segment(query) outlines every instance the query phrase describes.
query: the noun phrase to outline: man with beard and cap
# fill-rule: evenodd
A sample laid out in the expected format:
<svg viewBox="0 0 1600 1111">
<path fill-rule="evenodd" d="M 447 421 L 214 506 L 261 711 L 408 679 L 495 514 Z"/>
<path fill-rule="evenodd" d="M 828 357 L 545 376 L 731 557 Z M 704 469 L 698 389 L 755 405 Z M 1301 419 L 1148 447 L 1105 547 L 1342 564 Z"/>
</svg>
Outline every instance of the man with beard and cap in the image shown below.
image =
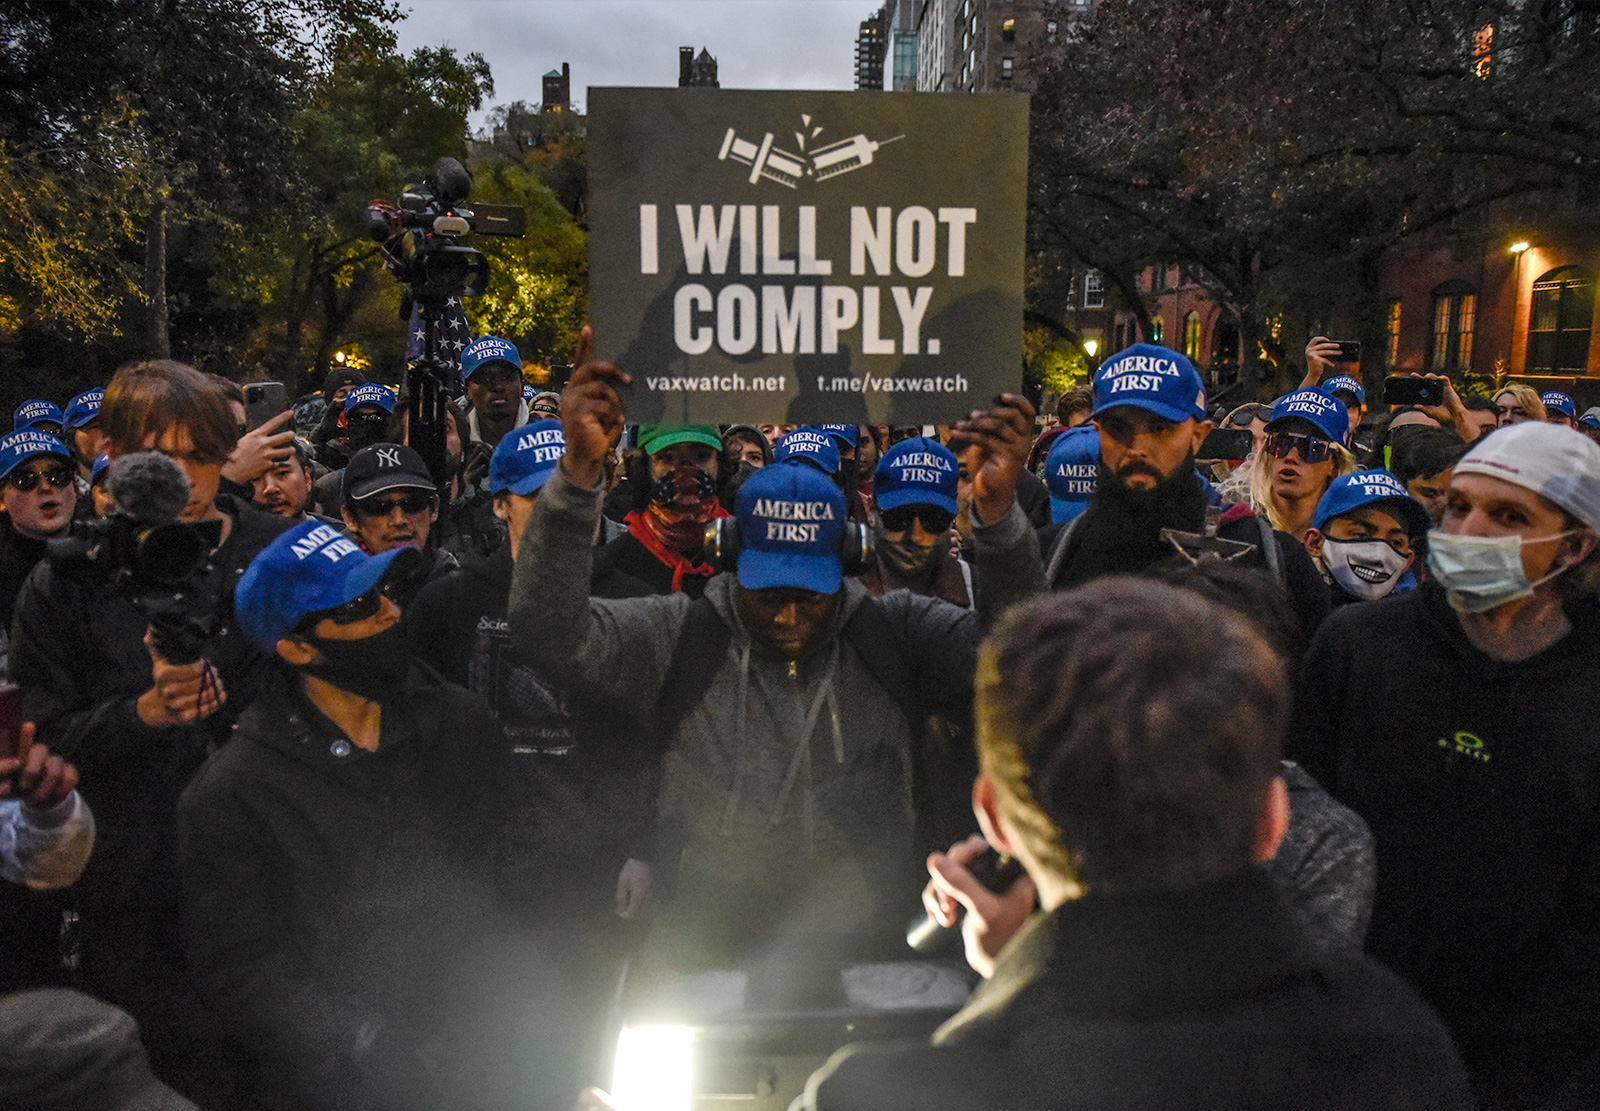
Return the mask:
<svg viewBox="0 0 1600 1111">
<path fill-rule="evenodd" d="M 718 574 L 695 601 L 681 594 L 613 600 L 589 597 L 591 545 L 604 493 L 604 458 L 626 419 L 615 385 L 629 381 L 623 371 L 587 360 L 592 341 L 586 328 L 562 407 L 567 453 L 540 491 L 514 569 L 509 617 L 514 637 L 536 667 L 598 705 L 651 714 L 665 759 L 659 812 L 677 864 L 675 894 L 652 942 L 686 964 L 717 967 L 759 960 L 791 965 L 799 954 L 893 952 L 903 946 L 899 910 L 917 883 L 912 740 L 920 720 L 969 699 L 979 613 L 901 590 L 874 599 L 843 571 L 849 533 L 844 496 L 829 478 L 801 462 L 763 468 L 742 485 L 736 510 L 739 544 L 736 573 Z M 979 602 L 993 613 L 1040 587 L 1037 547 L 1013 495 L 1029 447 L 1032 413 L 1026 399 L 1007 394 L 998 406 L 958 426 L 971 441 L 977 557 L 986 587 Z"/>
<path fill-rule="evenodd" d="M 527 424 L 530 418 L 530 405 L 523 397 L 522 363 L 520 353 L 514 344 L 498 337 L 484 335 L 467 346 L 461 356 L 461 366 L 468 405 L 468 438 L 495 447 L 507 432 Z"/>
<path fill-rule="evenodd" d="M 238 581 L 235 596 L 242 637 L 272 661 L 266 682 L 230 737 L 182 794 L 177 831 L 183 883 L 183 939 L 196 986 L 228 1031 L 257 1062 L 257 1089 L 266 1106 L 352 1111 L 572 1107 L 578 1084 L 557 1091 L 571 1056 L 565 979 L 555 977 L 528 903 L 544 876 L 496 721 L 482 701 L 411 658 L 393 592 L 419 554 L 403 547 L 369 556 L 332 526 L 306 521 L 263 548 Z"/>
<path fill-rule="evenodd" d="M 598 584 L 612 571 L 641 580 L 656 594 L 685 593 L 692 598 L 699 597 L 716 568 L 700 558 L 706 525 L 716 518 L 729 516 L 718 500 L 719 458 L 723 443 L 716 426 L 652 425 L 640 428 L 638 443 L 647 460 L 648 476 L 641 476 L 633 510 L 624 517 L 627 533 L 604 545 L 596 554 L 595 577 Z"/>
<path fill-rule="evenodd" d="M 1040 534 L 1051 589 L 1067 589 L 1108 574 L 1135 574 L 1177 553 L 1184 538 L 1164 539 L 1164 531 L 1202 536 L 1209 531 L 1208 492 L 1195 469 L 1195 453 L 1213 426 L 1206 416 L 1204 385 L 1189 359 L 1165 347 L 1140 343 L 1123 351 L 1104 364 L 1095 376 L 1093 423 L 1099 435 L 1100 462 L 1097 483 L 1086 512 L 1064 525 L 1052 525 Z M 1232 506 L 1220 515 L 1213 538 L 1231 542 L 1229 555 L 1277 576 L 1290 594 L 1307 636 L 1330 611 L 1327 589 L 1305 549 L 1291 537 L 1275 531 L 1243 506 Z"/>
<path fill-rule="evenodd" d="M 957 510 L 958 461 L 953 453 L 933 439 L 918 437 L 897 443 L 882 458 L 875 472 L 877 551 L 876 564 L 859 577 L 873 597 L 901 588 L 966 607 L 974 606 L 975 592 L 971 566 L 956 555 L 951 544 L 951 530 Z"/>
<path fill-rule="evenodd" d="M 1431 522 L 1426 508 L 1389 472 L 1378 470 L 1356 472 L 1335 479 L 1317 505 L 1305 546 L 1328 582 L 1334 607 L 1360 601 L 1371 601 L 1416 589 L 1417 577 L 1413 572 Z"/>
</svg>

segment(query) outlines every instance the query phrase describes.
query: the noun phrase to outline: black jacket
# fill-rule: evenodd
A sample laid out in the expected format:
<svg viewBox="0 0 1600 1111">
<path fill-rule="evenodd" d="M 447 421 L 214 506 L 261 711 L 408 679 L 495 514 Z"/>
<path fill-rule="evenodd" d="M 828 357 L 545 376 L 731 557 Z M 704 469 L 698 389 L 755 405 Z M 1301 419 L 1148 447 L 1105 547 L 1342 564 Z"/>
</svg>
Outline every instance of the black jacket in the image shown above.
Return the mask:
<svg viewBox="0 0 1600 1111">
<path fill-rule="evenodd" d="M 579 705 L 574 695 L 536 674 L 516 645 L 506 618 L 513 567 L 508 543 L 486 559 L 469 559 L 459 570 L 429 584 L 406 611 L 404 621 L 413 652 L 451 681 L 478 693 L 495 713 L 513 775 L 536 819 L 543 847 L 568 867 L 603 882 L 604 908 L 608 914 L 617 871 L 627 857 L 648 858 L 660 764 L 649 730 L 638 721 Z M 641 582 L 613 574 L 597 597 L 640 597 L 651 593 Z"/>
<path fill-rule="evenodd" d="M 296 1107 L 393 1109 L 490 1106 L 484 1087 L 507 1082 L 504 1069 L 542 1066 L 564 1043 L 554 1024 L 564 999 L 519 906 L 539 885 L 539 862 L 528 850 L 527 819 L 511 793 L 507 754 L 492 716 L 478 699 L 415 664 L 395 699 L 385 703 L 381 742 L 374 753 L 356 747 L 304 697 L 294 673 L 279 663 L 258 700 L 240 719 L 234 739 L 205 765 L 183 796 L 179 814 L 185 940 L 196 988 L 234 1036 L 261 1059 L 268 1088 L 288 1090 Z M 517 1080 L 537 1095 L 531 1074 Z"/>
<path fill-rule="evenodd" d="M 224 495 L 217 502 L 234 521 L 228 538 L 213 554 L 193 594 L 196 609 L 218 615 L 222 623 L 202 651 L 219 671 L 227 699 L 214 715 L 191 726 L 153 728 L 144 724 L 135 710 L 136 699 L 152 686 L 151 659 L 143 640 L 149 621 L 131 601 L 59 575 L 47 561 L 37 565 L 18 599 L 11 645 L 12 678 L 24 689 L 24 716 L 38 725 L 38 739 L 79 768 L 81 791 L 95 811 L 98 827 L 95 851 L 76 889 L 86 906 L 175 906 L 177 899 L 173 823 L 178 796 L 211 747 L 225 742 L 238 715 L 254 697 L 267 659 L 238 631 L 232 592 L 247 565 L 265 545 L 292 523 Z"/>
<path fill-rule="evenodd" d="M 1253 870 L 1238 877 L 1182 891 L 1086 896 L 1028 924 L 1004 952 L 994 977 L 980 987 L 966 1008 L 935 1035 L 936 1046 L 889 1050 L 845 1050 L 811 1079 L 803 1105 L 815 1109 L 1085 1109 L 1211 1109 L 1237 1111 L 1469 1108 L 1473 1105 L 1459 1061 L 1440 1023 L 1400 980 L 1361 956 L 1314 955 L 1264 876 Z"/>
<path fill-rule="evenodd" d="M 0 623 L 6 631 L 10 629 L 17 599 L 23 585 L 34 566 L 46 555 L 47 541 L 25 537 L 13 528 L 8 514 L 0 512 Z"/>
<path fill-rule="evenodd" d="M 1600 1052 L 1600 744 L 1600 605 L 1592 600 L 1571 608 L 1572 631 L 1554 646 L 1522 662 L 1501 663 L 1473 647 L 1436 582 L 1408 594 L 1337 610 L 1307 652 L 1290 753 L 1368 822 L 1376 841 L 1378 885 L 1368 951 L 1411 981 L 1452 1028 L 1487 1105 L 1500 1106 L 1500 1093 L 1517 1092 L 1531 1104 L 1581 1059 Z"/>
</svg>

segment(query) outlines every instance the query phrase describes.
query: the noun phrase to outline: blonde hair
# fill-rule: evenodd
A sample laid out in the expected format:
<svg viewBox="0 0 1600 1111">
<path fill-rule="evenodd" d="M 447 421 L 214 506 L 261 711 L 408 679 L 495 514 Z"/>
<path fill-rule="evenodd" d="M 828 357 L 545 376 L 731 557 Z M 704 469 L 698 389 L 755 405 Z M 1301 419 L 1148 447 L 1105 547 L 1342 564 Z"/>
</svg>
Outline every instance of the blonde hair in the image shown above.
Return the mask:
<svg viewBox="0 0 1600 1111">
<path fill-rule="evenodd" d="M 1549 414 L 1540 397 L 1539 393 L 1531 387 L 1522 383 L 1510 383 L 1495 391 L 1492 398 L 1497 401 L 1501 395 L 1510 394 L 1515 400 L 1518 406 L 1522 408 L 1528 419 L 1544 422 L 1549 420 Z"/>
<path fill-rule="evenodd" d="M 1268 467 L 1270 457 L 1264 447 L 1256 454 L 1250 465 L 1249 478 L 1250 503 L 1256 513 L 1265 517 L 1274 529 L 1287 532 L 1286 524 L 1273 502 Z M 1334 468 L 1324 485 L 1324 493 L 1334 479 L 1357 469 L 1358 464 L 1354 455 L 1345 447 L 1337 442 L 1329 441 L 1333 454 Z"/>
</svg>

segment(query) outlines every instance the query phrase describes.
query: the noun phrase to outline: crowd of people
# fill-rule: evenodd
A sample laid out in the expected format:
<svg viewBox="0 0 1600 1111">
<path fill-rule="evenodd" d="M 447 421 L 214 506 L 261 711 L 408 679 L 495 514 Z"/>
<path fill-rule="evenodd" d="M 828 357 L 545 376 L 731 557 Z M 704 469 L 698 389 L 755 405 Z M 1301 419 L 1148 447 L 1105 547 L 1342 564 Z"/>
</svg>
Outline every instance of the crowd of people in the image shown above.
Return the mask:
<svg viewBox="0 0 1600 1111">
<path fill-rule="evenodd" d="M 516 345 L 488 335 L 461 352 L 462 395 L 446 407 L 442 465 L 411 448 L 405 395 L 343 368 L 323 382 L 321 413 L 284 412 L 251 427 L 239 387 L 172 361 L 137 362 L 66 405 L 27 401 L 0 442 L 0 576 L 7 677 L 21 692 L 13 754 L 0 760 L 0 1106 L 272 1108 L 572 1108 L 604 1074 L 622 984 L 692 969 L 816 967 L 902 958 L 909 911 L 961 929 L 979 990 L 926 1047 L 850 1049 L 813 1077 L 797 1107 L 1202 1106 L 1578 1108 L 1600 1106 L 1600 764 L 1600 410 L 1516 384 L 1477 400 L 1440 378 L 1439 404 L 1377 405 L 1332 341 L 1312 340 L 1303 383 L 1275 401 L 1212 412 L 1200 374 L 1180 353 L 1144 343 L 1110 356 L 1041 433 L 1032 403 L 1011 393 L 947 426 L 629 425 L 616 368 L 590 360 L 588 331 L 562 394 L 526 387 Z M 997 892 L 975 877 L 989 851 L 1020 862 L 1024 875 Z"/>
</svg>

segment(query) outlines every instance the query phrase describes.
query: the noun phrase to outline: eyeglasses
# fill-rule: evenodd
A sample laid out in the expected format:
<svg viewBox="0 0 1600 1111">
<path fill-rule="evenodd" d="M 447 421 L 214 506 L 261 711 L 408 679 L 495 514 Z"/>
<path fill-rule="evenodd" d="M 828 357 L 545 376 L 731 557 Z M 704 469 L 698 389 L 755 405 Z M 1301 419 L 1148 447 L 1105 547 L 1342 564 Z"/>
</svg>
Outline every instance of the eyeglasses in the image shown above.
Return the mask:
<svg viewBox="0 0 1600 1111">
<path fill-rule="evenodd" d="M 884 530 L 891 532 L 902 532 L 911 529 L 914 520 L 920 520 L 925 531 L 931 534 L 939 534 L 949 529 L 954 521 L 954 514 L 942 508 L 929 505 L 916 505 L 912 504 L 880 511 L 879 518 Z"/>
<path fill-rule="evenodd" d="M 348 626 L 373 617 L 380 611 L 386 588 L 380 585 L 372 588 L 356 598 L 340 605 L 306 614 L 296 625 L 294 632 L 309 633 L 323 620 L 331 620 L 337 625 Z"/>
<path fill-rule="evenodd" d="M 69 467 L 50 467 L 41 469 L 27 469 L 14 471 L 5 478 L 9 485 L 22 492 L 28 492 L 34 490 L 42 480 L 57 489 L 64 489 L 73 481 L 73 474 Z"/>
<path fill-rule="evenodd" d="M 1265 451 L 1270 457 L 1285 458 L 1292 452 L 1297 452 L 1302 461 L 1309 464 L 1323 462 L 1332 456 L 1332 445 L 1330 441 L 1309 435 L 1283 432 L 1273 432 L 1268 434 L 1265 444 Z"/>
<path fill-rule="evenodd" d="M 349 505 L 352 512 L 366 517 L 390 516 L 397 507 L 407 515 L 417 514 L 430 510 L 434 496 L 420 490 L 416 490 L 398 496 L 383 498 L 375 496 L 367 498 L 352 500 Z"/>
</svg>

